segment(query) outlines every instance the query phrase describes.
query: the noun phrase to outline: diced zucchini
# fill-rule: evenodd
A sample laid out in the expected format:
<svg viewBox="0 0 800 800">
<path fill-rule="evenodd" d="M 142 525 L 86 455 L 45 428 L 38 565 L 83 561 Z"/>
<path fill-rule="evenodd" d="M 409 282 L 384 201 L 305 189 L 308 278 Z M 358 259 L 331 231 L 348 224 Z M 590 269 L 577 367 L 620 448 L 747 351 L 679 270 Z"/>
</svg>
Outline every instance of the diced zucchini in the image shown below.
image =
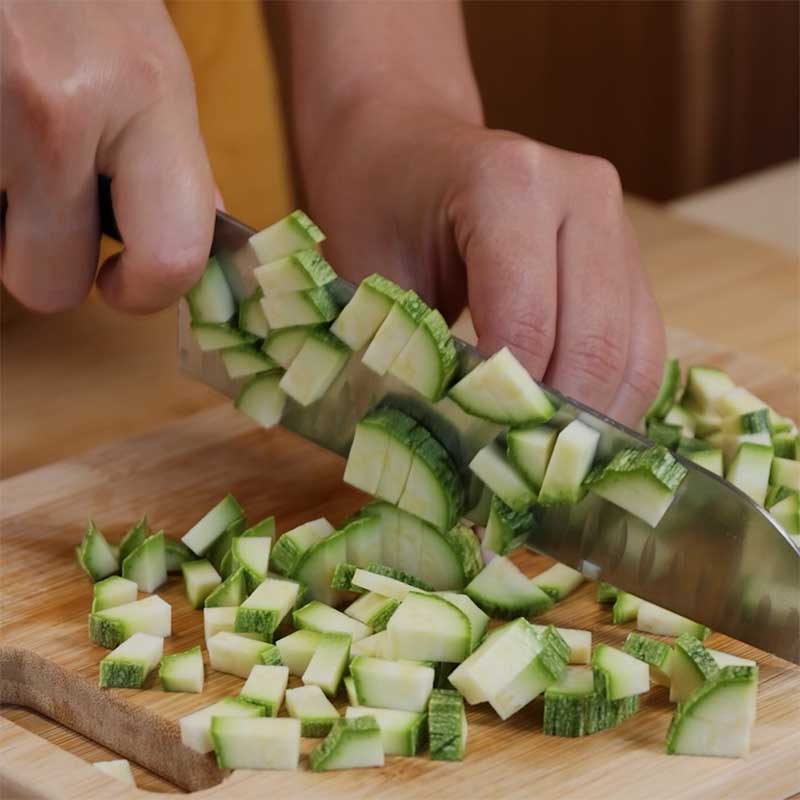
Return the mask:
<svg viewBox="0 0 800 800">
<path fill-rule="evenodd" d="M 715 433 L 718 433 L 721 423 L 721 417 L 715 412 L 710 410 L 704 411 L 699 411 L 692 409 L 690 410 L 695 422 L 695 432 L 697 436 L 708 437 Z"/>
<path fill-rule="evenodd" d="M 556 603 L 562 600 L 580 586 L 585 579 L 582 573 L 563 564 L 557 563 L 548 569 L 532 578 L 531 582 L 551 597 Z"/>
<path fill-rule="evenodd" d="M 456 691 L 444 689 L 433 689 L 428 708 L 428 734 L 431 760 L 458 761 L 463 759 L 466 747 L 467 733 L 467 725 L 463 699 Z"/>
<path fill-rule="evenodd" d="M 231 319 L 236 310 L 236 303 L 222 268 L 218 261 L 215 257 L 210 257 L 200 279 L 185 295 L 193 321 L 211 323 L 224 323 Z"/>
<path fill-rule="evenodd" d="M 650 689 L 649 668 L 647 664 L 620 650 L 604 644 L 597 644 L 594 650 L 591 663 L 594 670 L 595 690 L 604 698 L 610 700 L 616 700 L 645 693 Z"/>
<path fill-rule="evenodd" d="M 259 263 L 264 264 L 285 256 L 297 251 L 314 247 L 325 240 L 325 235 L 307 215 L 302 210 L 295 210 L 290 214 L 268 227 L 252 235 L 249 240 L 249 244 Z"/>
<path fill-rule="evenodd" d="M 339 718 L 339 713 L 319 687 L 314 684 L 286 690 L 285 698 L 288 715 L 301 721 L 301 736 L 314 738 L 326 736 Z"/>
<path fill-rule="evenodd" d="M 114 575 L 93 584 L 93 597 L 91 609 L 93 613 L 106 609 L 134 602 L 137 598 L 137 584 L 133 581 Z"/>
<path fill-rule="evenodd" d="M 244 568 L 248 589 L 252 591 L 263 582 L 267 575 L 271 544 L 271 537 L 241 536 L 232 538 L 230 553 L 231 551 L 232 569 Z"/>
<path fill-rule="evenodd" d="M 330 387 L 345 365 L 351 353 L 348 347 L 323 327 L 311 332 L 280 381 L 280 388 L 290 397 L 303 406 L 307 406 L 319 400 Z"/>
<path fill-rule="evenodd" d="M 119 568 L 118 558 L 112 551 L 104 536 L 96 527 L 93 521 L 89 519 L 78 553 L 79 562 L 93 581 L 98 581 L 117 572 Z"/>
<path fill-rule="evenodd" d="M 262 346 L 262 351 L 284 369 L 288 369 L 294 359 L 299 352 L 308 336 L 314 328 L 313 326 L 289 326 L 269 333 Z"/>
<path fill-rule="evenodd" d="M 771 484 L 788 488 L 796 492 L 800 492 L 800 462 L 792 459 L 778 457 L 773 459 L 771 467 L 770 476 L 769 480 Z"/>
<path fill-rule="evenodd" d="M 262 706 L 267 717 L 276 717 L 283 702 L 288 683 L 289 673 L 289 667 L 281 665 L 274 665 L 256 664 L 252 668 L 239 695 L 240 699 Z"/>
<path fill-rule="evenodd" d="M 583 497 L 584 491 L 582 485 L 592 466 L 599 441 L 599 433 L 580 420 L 575 419 L 559 432 L 542 484 L 538 500 L 541 505 L 568 504 L 576 503 Z"/>
<path fill-rule="evenodd" d="M 232 521 L 223 532 L 212 544 L 204 555 L 220 574 L 223 579 L 228 577 L 234 571 L 232 558 L 230 554 L 231 545 L 234 538 L 239 536 L 247 525 L 246 521 L 242 515 Z"/>
<path fill-rule="evenodd" d="M 642 635 L 636 632 L 632 632 L 628 635 L 622 648 L 624 652 L 644 662 L 649 665 L 651 682 L 657 685 L 670 686 L 669 664 L 673 649 L 666 643 Z"/>
<path fill-rule="evenodd" d="M 656 397 L 647 411 L 645 416 L 645 420 L 658 419 L 663 419 L 676 400 L 680 389 L 680 366 L 677 358 L 670 358 L 664 361 L 661 383 Z"/>
<path fill-rule="evenodd" d="M 381 474 L 386 454 L 391 438 L 388 432 L 382 424 L 376 414 L 372 413 L 368 415 L 356 425 L 354 437 L 348 456 L 343 481 L 369 494 L 375 494 L 381 479 Z"/>
<path fill-rule="evenodd" d="M 512 619 L 518 616 L 533 616 L 543 613 L 552 606 L 554 600 L 534 584 L 509 560 L 501 556 L 496 556 L 463 590 L 485 613 L 492 617 L 504 619 Z"/>
<path fill-rule="evenodd" d="M 726 392 L 716 399 L 714 403 L 714 410 L 724 418 L 734 416 L 743 415 L 762 409 L 768 409 L 767 405 L 748 390 L 741 386 L 737 386 Z"/>
<path fill-rule="evenodd" d="M 657 445 L 643 450 L 626 448 L 618 452 L 606 466 L 595 468 L 586 481 L 587 486 L 596 494 L 641 519 L 652 527 L 656 527 L 668 509 L 687 473 L 686 467 L 679 463 L 666 448 Z"/>
<path fill-rule="evenodd" d="M 387 659 L 392 659 L 394 656 L 390 649 L 390 643 L 388 633 L 384 630 L 353 643 L 351 650 L 351 656 L 361 655 Z"/>
<path fill-rule="evenodd" d="M 357 695 L 353 679 L 349 674 L 343 678 L 343 685 L 344 683 L 348 703 L 350 707 L 354 708 L 359 707 Z"/>
<path fill-rule="evenodd" d="M 388 315 L 394 303 L 403 294 L 403 290 L 391 281 L 377 274 L 373 274 L 362 281 L 352 298 L 342 311 L 331 327 L 331 332 L 346 344 L 354 351 L 361 349 L 372 339 Z"/>
<path fill-rule="evenodd" d="M 289 668 L 290 674 L 300 677 L 305 671 L 323 634 L 315 631 L 300 629 L 276 641 L 276 646 L 280 654 L 281 662 Z"/>
<path fill-rule="evenodd" d="M 420 587 L 416 586 L 416 581 L 410 583 L 394 575 L 406 577 L 405 573 L 376 564 L 371 564 L 364 568 L 356 568 L 351 579 L 351 590 L 356 591 L 360 590 L 377 594 L 393 599 L 398 602 L 402 601 L 411 592 Z"/>
<path fill-rule="evenodd" d="M 350 662 L 350 672 L 354 680 L 359 705 L 419 712 L 425 711 L 433 686 L 435 674 L 434 668 L 411 661 L 391 661 L 379 658 L 366 656 L 357 656 Z"/>
<path fill-rule="evenodd" d="M 534 427 L 512 428 L 507 435 L 507 453 L 509 460 L 534 490 L 538 493 L 544 480 L 546 469 L 553 451 L 558 433 L 557 429 L 544 425 Z"/>
<path fill-rule="evenodd" d="M 357 620 L 351 618 L 336 609 L 317 601 L 311 601 L 293 613 L 293 623 L 296 628 L 316 631 L 322 633 L 345 633 L 351 635 L 353 643 L 371 634 L 371 630 L 367 626 Z"/>
<path fill-rule="evenodd" d="M 424 738 L 424 726 L 426 717 L 424 713 L 369 707 L 358 705 L 354 706 L 351 702 L 345 713 L 345 719 L 353 719 L 366 716 L 372 717 L 377 721 L 380 731 L 385 755 L 408 756 L 415 756 L 420 748 Z"/>
<path fill-rule="evenodd" d="M 611 604 L 615 603 L 618 595 L 618 589 L 610 584 L 605 582 L 599 582 L 597 586 L 596 598 L 597 602 L 605 604 Z"/>
<path fill-rule="evenodd" d="M 700 466 L 721 477 L 723 476 L 723 453 L 721 449 L 712 448 L 683 454 L 687 459 Z"/>
<path fill-rule="evenodd" d="M 567 645 L 569 649 L 568 660 L 568 664 L 577 664 L 586 665 L 590 663 L 591 659 L 592 635 L 591 631 L 586 630 L 563 628 L 557 627 L 555 629 Z M 547 627 L 546 625 L 532 624 L 531 626 L 538 635 L 543 634 Z"/>
<path fill-rule="evenodd" d="M 237 519 L 243 516 L 243 510 L 233 496 L 229 494 L 205 515 L 180 540 L 199 556 L 203 556 L 216 539 L 223 534 L 228 526 Z"/>
<path fill-rule="evenodd" d="M 219 607 L 203 608 L 204 626 L 204 636 L 206 641 L 217 632 L 222 631 L 226 631 L 233 632 L 237 607 Z M 257 638 L 254 634 L 251 638 Z"/>
<path fill-rule="evenodd" d="M 523 511 L 533 505 L 536 501 L 536 492 L 530 487 L 512 464 L 507 460 L 503 451 L 496 442 L 492 442 L 480 450 L 474 457 L 469 465 L 472 472 L 498 497 L 514 511 Z"/>
<path fill-rule="evenodd" d="M 262 659 L 264 653 L 276 651 L 275 645 L 226 631 L 221 631 L 208 638 L 207 645 L 210 665 L 215 670 L 247 678 L 251 670 L 255 665 L 264 663 Z"/>
<path fill-rule="evenodd" d="M 469 652 L 471 653 L 483 639 L 489 624 L 489 616 L 482 611 L 467 595 L 453 592 L 439 592 L 436 594 L 455 606 L 467 617 L 470 627 L 470 645 Z"/>
<path fill-rule="evenodd" d="M 120 565 L 127 556 L 141 544 L 142 544 L 147 536 L 151 533 L 146 514 L 128 530 L 119 544 L 119 548 L 117 556 Z"/>
<path fill-rule="evenodd" d="M 171 635 L 171 606 L 155 594 L 144 599 L 89 614 L 89 639 L 99 646 L 110 649 L 115 648 L 136 633 L 145 633 L 164 638 Z"/>
<path fill-rule="evenodd" d="M 217 763 L 220 769 L 251 769 L 292 770 L 297 769 L 299 763 L 301 726 L 297 720 L 284 718 L 238 718 L 227 716 L 219 716 L 212 719 L 210 733 L 216 755 Z"/>
<path fill-rule="evenodd" d="M 101 772 L 119 781 L 125 785 L 131 787 L 136 786 L 130 764 L 126 759 L 116 759 L 112 760 L 93 762 L 92 766 Z"/>
<path fill-rule="evenodd" d="M 298 251 L 257 267 L 253 273 L 265 296 L 309 290 L 324 286 L 335 280 L 337 275 L 330 265 L 317 250 L 308 249 Z"/>
<path fill-rule="evenodd" d="M 397 504 L 402 496 L 412 464 L 415 449 L 430 437 L 429 433 L 409 416 L 395 409 L 388 408 L 379 410 L 369 415 L 370 419 L 385 432 L 385 444 L 379 446 L 378 452 L 382 455 L 382 466 L 378 466 L 380 477 L 373 494 L 389 503 Z"/>
<path fill-rule="evenodd" d="M 525 543 L 536 525 L 536 518 L 532 509 L 527 509 L 523 511 L 515 511 L 507 506 L 498 496 L 492 496 L 488 524 L 482 543 L 483 547 L 500 555 L 505 555 Z"/>
<path fill-rule="evenodd" d="M 344 769 L 375 767 L 384 765 L 384 754 L 380 728 L 373 717 L 365 716 L 360 718 L 338 719 L 327 736 L 309 755 L 309 763 L 311 770 L 317 772 Z"/>
<path fill-rule="evenodd" d="M 164 542 L 166 567 L 168 573 L 175 572 L 181 573 L 183 563 L 195 560 L 198 558 L 183 542 L 165 536 Z"/>
<path fill-rule="evenodd" d="M 408 290 L 396 299 L 390 311 L 380 326 L 362 358 L 362 362 L 371 370 L 381 376 L 386 373 L 414 335 L 418 326 L 430 309 L 412 290 Z"/>
<path fill-rule="evenodd" d="M 198 645 L 184 651 L 162 657 L 159 669 L 159 680 L 164 691 L 199 693 L 203 691 L 204 677 L 204 667 L 201 649 Z"/>
<path fill-rule="evenodd" d="M 612 624 L 622 624 L 636 620 L 643 601 L 638 597 L 632 594 L 619 590 L 612 611 Z"/>
<path fill-rule="evenodd" d="M 757 667 L 757 662 L 751 659 L 742 658 L 722 651 L 715 650 L 710 648 L 706 648 L 707 652 L 712 656 L 719 667 L 722 668 L 728 666 L 742 666 Z"/>
<path fill-rule="evenodd" d="M 262 351 L 250 344 L 245 344 L 223 349 L 219 354 L 230 378 L 234 380 L 277 368 L 277 364 Z"/>
<path fill-rule="evenodd" d="M 774 519 L 791 535 L 797 537 L 800 533 L 800 497 L 796 492 L 771 506 L 769 510 Z"/>
<path fill-rule="evenodd" d="M 228 577 L 205 598 L 204 605 L 207 608 L 221 606 L 239 606 L 244 600 L 247 595 L 246 579 L 244 570 L 239 568 Z"/>
<path fill-rule="evenodd" d="M 715 679 L 702 685 L 683 703 L 676 708 L 666 738 L 666 751 L 671 754 L 742 757 L 749 753 L 751 728 L 754 722 L 757 687 L 757 669 L 746 666 L 727 666 L 721 670 Z"/>
<path fill-rule="evenodd" d="M 681 703 L 686 701 L 695 690 L 704 683 L 715 678 L 720 671 L 716 661 L 699 640 L 688 634 L 681 634 L 674 643 L 669 663 L 670 689 L 670 702 Z"/>
<path fill-rule="evenodd" d="M 222 717 L 264 717 L 264 707 L 249 703 L 238 698 L 228 697 L 179 719 L 179 725 L 182 743 L 191 749 L 202 754 L 208 753 L 215 748 L 211 736 L 212 719 Z"/>
<path fill-rule="evenodd" d="M 696 365 L 689 368 L 687 375 L 687 381 L 683 401 L 693 412 L 706 412 L 712 410 L 718 399 L 734 388 L 734 383 L 726 373 L 718 369 Z"/>
<path fill-rule="evenodd" d="M 298 565 L 304 553 L 312 546 L 334 532 L 333 526 L 324 517 L 303 524 L 281 535 L 272 550 L 270 557 L 270 565 L 272 569 L 281 574 L 291 576 Z"/>
<path fill-rule="evenodd" d="M 679 636 L 683 633 L 687 633 L 702 641 L 708 635 L 709 631 L 707 627 L 648 602 L 642 601 L 637 614 L 637 630 L 667 636 Z"/>
<path fill-rule="evenodd" d="M 481 481 L 472 475 L 473 484 L 479 485 L 480 493 L 479 498 L 474 507 L 464 512 L 464 518 L 475 525 L 486 527 L 489 523 L 491 503 L 493 496 L 492 492 Z M 473 496 L 472 488 L 469 488 L 467 493 L 469 497 Z"/>
<path fill-rule="evenodd" d="M 389 620 L 399 604 L 396 599 L 373 592 L 367 592 L 358 598 L 345 609 L 344 613 L 362 622 L 374 631 L 381 631 L 385 629 Z"/>
<path fill-rule="evenodd" d="M 166 558 L 163 531 L 159 531 L 148 538 L 126 557 L 122 564 L 122 576 L 137 583 L 139 591 L 150 593 L 167 581 Z"/>
<path fill-rule="evenodd" d="M 260 302 L 263 297 L 263 293 L 260 287 L 257 287 L 250 296 L 243 300 L 239 303 L 238 318 L 238 327 L 242 330 L 262 340 L 266 339 L 269 333 L 269 325 L 261 307 Z"/>
<path fill-rule="evenodd" d="M 386 628 L 394 657 L 411 660 L 460 663 L 470 654 L 472 647 L 470 619 L 455 605 L 436 595 L 412 592 L 407 595 L 391 618 Z"/>
<path fill-rule="evenodd" d="M 682 427 L 679 425 L 672 424 L 659 420 L 651 420 L 647 425 L 647 437 L 656 444 L 672 449 L 678 448 L 682 435 Z"/>
<path fill-rule="evenodd" d="M 458 555 L 464 573 L 465 581 L 469 581 L 479 573 L 484 565 L 483 556 L 481 552 L 481 544 L 475 531 L 466 525 L 458 523 L 443 535 L 451 547 Z"/>
<path fill-rule="evenodd" d="M 242 331 L 226 323 L 209 323 L 192 321 L 191 328 L 195 339 L 200 349 L 205 352 L 210 352 L 250 344 L 257 340 L 250 334 Z"/>
<path fill-rule="evenodd" d="M 446 322 L 438 310 L 432 308 L 421 320 L 416 331 L 390 367 L 390 373 L 433 403 L 443 396 L 458 365 L 458 355 Z"/>
<path fill-rule="evenodd" d="M 163 637 L 140 632 L 134 634 L 115 648 L 100 662 L 99 677 L 99 687 L 104 688 L 141 688 L 150 672 L 159 664 L 163 651 Z"/>
<path fill-rule="evenodd" d="M 331 582 L 336 566 L 340 563 L 346 561 L 347 554 L 345 536 L 343 532 L 336 531 L 310 547 L 303 555 L 294 572 L 292 577 L 307 587 L 307 595 L 309 599 L 317 600 L 330 605 L 337 605 L 342 600 L 342 593 L 331 588 Z"/>
<path fill-rule="evenodd" d="M 323 633 L 320 638 L 312 657 L 302 676 L 303 684 L 308 685 L 318 685 L 329 697 L 335 697 L 350 656 L 351 638 L 350 634 L 342 633 Z"/>
<path fill-rule="evenodd" d="M 519 425 L 543 423 L 552 417 L 555 410 L 548 397 L 517 360 L 508 348 L 503 348 L 464 377 L 450 390 L 449 395 L 467 413 L 504 425 Z"/>
<path fill-rule="evenodd" d="M 300 587 L 296 581 L 273 578 L 267 578 L 242 602 L 237 611 L 234 630 L 238 633 L 257 633 L 264 641 L 271 641 L 273 633 L 295 605 Z"/>
<path fill-rule="evenodd" d="M 285 406 L 287 397 L 279 385 L 283 375 L 283 370 L 273 369 L 253 376 L 244 384 L 235 401 L 235 407 L 265 428 L 270 428 L 279 423 Z"/>
<path fill-rule="evenodd" d="M 736 435 L 761 433 L 769 431 L 769 413 L 767 407 L 763 407 L 755 410 L 722 418 L 720 428 L 723 433 Z"/>
<path fill-rule="evenodd" d="M 771 437 L 775 458 L 781 458 L 796 459 L 795 452 L 797 437 L 797 433 L 784 432 L 776 433 L 772 432 Z"/>
<path fill-rule="evenodd" d="M 664 418 L 664 423 L 678 426 L 681 430 L 681 436 L 689 438 L 694 437 L 696 429 L 696 422 L 693 415 L 681 406 L 676 405 L 672 407 Z"/>
<path fill-rule="evenodd" d="M 282 294 L 266 294 L 260 302 L 271 331 L 289 327 L 304 326 L 314 326 L 331 322 L 336 318 L 339 308 L 328 286 Z"/>
<path fill-rule="evenodd" d="M 182 569 L 186 596 L 192 608 L 199 608 L 203 606 L 206 599 L 222 581 L 220 576 L 211 564 L 204 559 L 184 563 Z"/>
</svg>

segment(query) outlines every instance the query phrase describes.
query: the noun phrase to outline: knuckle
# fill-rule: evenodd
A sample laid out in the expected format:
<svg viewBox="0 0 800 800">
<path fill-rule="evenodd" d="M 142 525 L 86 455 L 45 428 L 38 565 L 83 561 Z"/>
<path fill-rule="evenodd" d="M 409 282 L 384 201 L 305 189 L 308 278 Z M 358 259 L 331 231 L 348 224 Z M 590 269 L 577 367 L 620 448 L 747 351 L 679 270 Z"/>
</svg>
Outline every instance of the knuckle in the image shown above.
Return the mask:
<svg viewBox="0 0 800 800">
<path fill-rule="evenodd" d="M 157 102 L 174 95 L 177 90 L 191 88 L 191 74 L 184 55 L 180 50 L 176 51 L 171 49 L 150 47 L 139 50 L 132 54 L 127 74 L 137 88 L 142 97 L 147 98 L 148 103 Z"/>
<path fill-rule="evenodd" d="M 505 186 L 525 190 L 529 189 L 537 183 L 541 174 L 544 157 L 544 148 L 536 142 L 513 134 L 501 132 L 484 139 L 476 146 L 476 152 L 472 161 L 471 178 L 478 182 L 502 180 Z"/>
<path fill-rule="evenodd" d="M 609 331 L 589 333 L 582 337 L 569 354 L 569 369 L 581 385 L 612 389 L 617 386 L 624 369 L 626 356 L 619 339 Z"/>
<path fill-rule="evenodd" d="M 497 337 L 501 346 L 506 346 L 516 354 L 537 379 L 541 379 L 552 354 L 555 336 L 554 322 L 546 319 L 540 319 L 531 314 L 520 316 L 508 323 L 504 331 Z"/>
<path fill-rule="evenodd" d="M 621 207 L 623 194 L 621 178 L 617 169 L 611 162 L 603 158 L 589 156 L 585 158 L 585 173 L 588 179 L 587 184 L 591 190 L 594 202 L 602 202 L 602 206 L 608 209 L 617 209 Z"/>
<path fill-rule="evenodd" d="M 155 281 L 167 290 L 182 293 L 191 288 L 201 276 L 209 254 L 198 245 L 191 245 L 179 250 L 172 250 L 156 253 L 150 260 L 149 267 Z"/>
</svg>

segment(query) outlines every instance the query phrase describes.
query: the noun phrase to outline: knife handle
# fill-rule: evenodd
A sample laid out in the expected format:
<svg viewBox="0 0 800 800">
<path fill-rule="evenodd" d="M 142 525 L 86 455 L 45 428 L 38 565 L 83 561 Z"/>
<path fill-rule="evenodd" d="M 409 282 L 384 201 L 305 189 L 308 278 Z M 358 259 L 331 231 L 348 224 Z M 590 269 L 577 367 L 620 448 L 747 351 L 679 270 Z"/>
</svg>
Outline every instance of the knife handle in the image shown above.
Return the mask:
<svg viewBox="0 0 800 800">
<path fill-rule="evenodd" d="M 119 242 L 123 242 L 117 225 L 114 212 L 111 193 L 111 179 L 101 174 L 98 178 L 98 202 L 101 232 Z"/>
</svg>

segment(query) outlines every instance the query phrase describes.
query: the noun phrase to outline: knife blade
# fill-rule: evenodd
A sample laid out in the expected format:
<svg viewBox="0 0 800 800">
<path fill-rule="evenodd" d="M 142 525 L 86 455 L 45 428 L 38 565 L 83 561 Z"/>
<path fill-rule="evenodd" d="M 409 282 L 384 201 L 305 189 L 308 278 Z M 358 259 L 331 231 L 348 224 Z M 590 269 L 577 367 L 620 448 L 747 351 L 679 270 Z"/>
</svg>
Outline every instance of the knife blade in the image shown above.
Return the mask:
<svg viewBox="0 0 800 800">
<path fill-rule="evenodd" d="M 656 528 L 591 493 L 576 505 L 540 509 L 537 526 L 529 538 L 529 547 L 576 569 L 592 580 L 603 580 L 633 594 L 796 663 L 800 663 L 800 548 L 767 512 L 737 488 L 708 471 L 676 455 L 689 471 L 671 506 Z M 452 455 L 475 502 L 477 488 L 467 466 L 474 454 L 502 431 L 501 427 L 468 415 L 447 397 L 431 405 L 390 375 L 381 378 L 361 364 L 360 354 L 355 354 L 322 399 L 306 408 L 289 399 L 280 425 L 346 458 L 357 422 L 379 402 L 386 401 L 407 410 L 431 430 Z M 212 252 L 220 261 L 237 300 L 245 299 L 257 286 L 252 270 L 259 264 L 248 242 L 254 230 L 223 212 L 217 212 Z M 597 459 L 606 462 L 618 449 L 653 444 L 635 431 L 550 388 L 544 387 L 557 409 L 555 420 L 560 427 L 577 418 L 601 433 Z M 201 351 L 194 342 L 187 304 L 179 306 L 179 363 L 185 371 L 233 399 L 241 384 L 229 378 L 217 353 Z M 483 359 L 469 344 L 456 340 L 463 372 L 468 371 Z M 342 305 L 351 297 L 355 287 L 340 278 L 331 286 Z M 115 232 L 106 197 L 103 220 L 105 231 Z"/>
</svg>

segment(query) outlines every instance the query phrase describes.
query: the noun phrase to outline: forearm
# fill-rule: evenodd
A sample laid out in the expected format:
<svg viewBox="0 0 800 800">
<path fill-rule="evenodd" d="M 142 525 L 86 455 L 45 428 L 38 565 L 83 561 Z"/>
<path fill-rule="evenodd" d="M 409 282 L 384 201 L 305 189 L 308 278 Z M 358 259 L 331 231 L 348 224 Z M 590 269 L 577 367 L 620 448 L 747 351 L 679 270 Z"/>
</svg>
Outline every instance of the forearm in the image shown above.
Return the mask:
<svg viewBox="0 0 800 800">
<path fill-rule="evenodd" d="M 459 2 L 397 2 L 390 0 L 375 3 L 296 0 L 287 4 L 291 69 L 292 103 L 297 151 L 304 173 L 334 127 L 357 108 L 380 107 L 384 117 L 392 116 L 392 111 L 428 111 L 472 123 L 482 122 L 481 105 L 468 54 Z"/>
</svg>

